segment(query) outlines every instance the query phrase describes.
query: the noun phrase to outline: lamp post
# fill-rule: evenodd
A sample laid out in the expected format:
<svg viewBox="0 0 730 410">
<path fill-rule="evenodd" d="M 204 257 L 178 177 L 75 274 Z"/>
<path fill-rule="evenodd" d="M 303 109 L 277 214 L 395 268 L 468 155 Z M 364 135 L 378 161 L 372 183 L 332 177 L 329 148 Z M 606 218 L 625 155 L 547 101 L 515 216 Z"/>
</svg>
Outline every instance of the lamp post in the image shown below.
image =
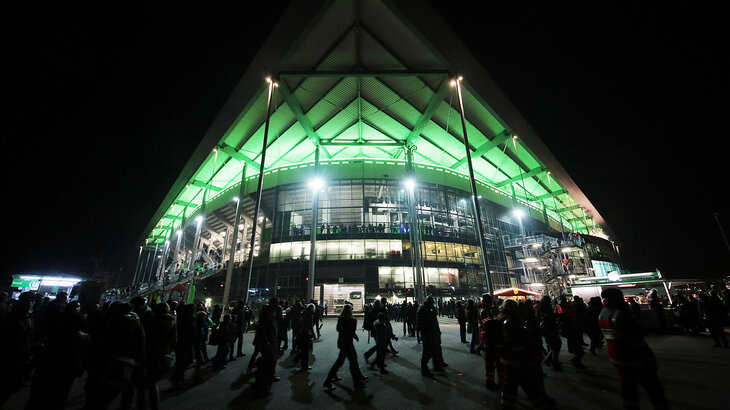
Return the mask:
<svg viewBox="0 0 730 410">
<path fill-rule="evenodd" d="M 270 123 L 272 101 L 274 88 L 278 87 L 278 84 L 269 77 L 266 80 L 268 84 L 268 92 L 266 116 L 262 147 L 260 167 L 258 179 L 258 187 L 252 224 L 251 240 L 249 253 L 247 285 L 245 289 L 244 302 L 247 303 L 250 289 L 253 266 L 254 249 L 258 220 L 258 215 L 260 211 L 263 187 L 263 182 L 265 166 L 265 157 L 267 148 L 269 127 Z"/>
<path fill-rule="evenodd" d="M 487 290 L 491 295 L 493 292 L 493 287 L 490 275 L 490 270 L 485 240 L 483 232 L 483 228 L 481 216 L 481 210 L 478 201 L 478 197 L 474 174 L 473 166 L 471 156 L 471 149 L 468 139 L 461 85 L 463 79 L 460 75 L 457 79 L 453 80 L 451 84 L 456 87 L 459 103 L 461 118 L 463 136 L 469 173 L 469 178 L 472 194 L 472 203 L 474 210 L 475 223 L 483 260 L 483 264 Z"/>
</svg>

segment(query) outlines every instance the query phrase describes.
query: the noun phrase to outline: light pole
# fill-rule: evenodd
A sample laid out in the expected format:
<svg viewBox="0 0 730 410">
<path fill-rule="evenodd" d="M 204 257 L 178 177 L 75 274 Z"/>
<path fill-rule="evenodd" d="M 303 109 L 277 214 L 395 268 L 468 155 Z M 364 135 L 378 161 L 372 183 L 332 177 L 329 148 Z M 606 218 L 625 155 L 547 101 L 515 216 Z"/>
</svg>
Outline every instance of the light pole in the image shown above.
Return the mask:
<svg viewBox="0 0 730 410">
<path fill-rule="evenodd" d="M 274 88 L 278 87 L 278 84 L 269 77 L 266 80 L 268 84 L 268 92 L 266 116 L 262 146 L 260 167 L 258 179 L 258 184 L 257 197 L 255 202 L 254 213 L 252 223 L 252 230 L 249 254 L 247 283 L 244 296 L 244 303 L 248 303 L 249 289 L 250 289 L 253 266 L 254 249 L 256 232 L 257 232 L 258 216 L 260 211 L 263 187 L 263 182 L 265 166 L 265 158 L 267 147 L 270 122 L 272 101 Z"/>
<path fill-rule="evenodd" d="M 482 254 L 484 271 L 487 289 L 491 295 L 493 292 L 493 287 L 490 275 L 490 269 L 482 222 L 481 217 L 481 210 L 478 201 L 478 197 L 471 155 L 471 149 L 468 139 L 464 107 L 463 103 L 461 83 L 463 79 L 460 75 L 457 79 L 453 80 L 451 84 L 456 87 L 458 97 L 461 116 L 462 130 L 463 135 L 467 161 L 469 172 L 469 178 L 472 194 L 472 202 L 474 209 L 475 224 Z"/>
</svg>

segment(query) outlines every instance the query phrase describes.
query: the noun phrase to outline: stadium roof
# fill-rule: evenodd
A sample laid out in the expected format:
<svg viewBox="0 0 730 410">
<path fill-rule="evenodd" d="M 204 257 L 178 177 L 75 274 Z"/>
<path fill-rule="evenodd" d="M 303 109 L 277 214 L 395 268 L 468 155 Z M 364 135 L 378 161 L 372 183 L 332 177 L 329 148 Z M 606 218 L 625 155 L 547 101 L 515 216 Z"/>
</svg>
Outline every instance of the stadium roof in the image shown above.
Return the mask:
<svg viewBox="0 0 730 410">
<path fill-rule="evenodd" d="M 320 146 L 321 161 L 359 159 L 404 160 L 404 145 L 417 145 L 413 161 L 455 173 L 468 174 L 458 102 L 451 81 L 457 75 L 463 76 L 463 94 L 468 136 L 477 180 L 490 189 L 514 195 L 526 206 L 542 209 L 543 204 L 552 220 L 562 221 L 568 230 L 611 236 L 607 223 L 476 59 L 434 9 L 425 2 L 366 0 L 320 1 L 293 1 L 250 65 L 144 231 L 142 240 L 152 244 L 162 242 L 188 218 L 201 209 L 202 204 L 240 184 L 243 163 L 248 177 L 259 174 L 268 89 L 264 78 L 271 76 L 280 83 L 274 94 L 265 167 L 270 170 L 314 161 L 315 147 Z"/>
</svg>

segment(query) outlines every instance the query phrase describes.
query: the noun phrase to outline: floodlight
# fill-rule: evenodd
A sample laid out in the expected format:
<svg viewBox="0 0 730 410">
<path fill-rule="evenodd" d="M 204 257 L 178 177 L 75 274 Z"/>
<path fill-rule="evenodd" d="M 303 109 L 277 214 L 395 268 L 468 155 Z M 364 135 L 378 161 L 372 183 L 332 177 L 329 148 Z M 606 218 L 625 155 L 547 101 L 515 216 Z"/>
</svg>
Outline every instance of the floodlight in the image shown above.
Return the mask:
<svg viewBox="0 0 730 410">
<path fill-rule="evenodd" d="M 308 186 L 314 190 L 318 190 L 321 189 L 324 185 L 324 180 L 319 177 L 315 177 L 308 181 Z"/>
<path fill-rule="evenodd" d="M 415 188 L 416 184 L 415 179 L 409 178 L 404 181 L 405 188 L 412 192 Z"/>
</svg>

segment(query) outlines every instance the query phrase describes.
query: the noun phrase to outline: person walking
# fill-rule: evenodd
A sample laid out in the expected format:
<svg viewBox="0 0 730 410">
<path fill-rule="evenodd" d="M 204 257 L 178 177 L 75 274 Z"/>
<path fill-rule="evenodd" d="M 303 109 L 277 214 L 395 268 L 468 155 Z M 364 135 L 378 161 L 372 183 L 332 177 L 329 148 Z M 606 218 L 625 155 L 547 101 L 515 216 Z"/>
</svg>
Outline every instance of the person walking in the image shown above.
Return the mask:
<svg viewBox="0 0 730 410">
<path fill-rule="evenodd" d="M 602 309 L 602 305 L 601 298 L 596 296 L 591 298 L 585 311 L 583 318 L 583 328 L 585 332 L 589 337 L 591 342 L 590 345 L 590 351 L 592 355 L 597 356 L 596 349 L 601 347 L 603 343 L 603 337 L 598 320 L 599 315 Z"/>
<path fill-rule="evenodd" d="M 552 368 L 557 371 L 562 370 L 562 365 L 559 360 L 559 356 L 562 344 L 558 322 L 552 306 L 552 299 L 548 296 L 543 296 L 537 307 L 536 312 L 537 319 L 539 324 L 539 328 L 545 341 L 547 352 L 544 362 L 547 366 Z"/>
<path fill-rule="evenodd" d="M 259 317 L 254 343 L 257 351 L 261 352 L 261 356 L 257 361 L 257 369 L 254 387 L 255 394 L 259 397 L 271 395 L 271 386 L 276 379 L 275 373 L 276 363 L 279 351 L 278 346 L 278 333 L 275 313 L 273 306 L 278 303 L 278 299 L 271 298 L 276 299 L 275 303 L 270 302 L 259 309 Z"/>
<path fill-rule="evenodd" d="M 725 321 L 727 314 L 725 307 L 717 295 L 717 291 L 712 290 L 709 295 L 705 293 L 700 295 L 702 316 L 704 322 L 715 342 L 712 347 L 721 347 L 728 348 L 728 340 L 725 334 L 724 329 Z"/>
<path fill-rule="evenodd" d="M 433 360 L 433 368 L 435 372 L 443 372 L 442 364 L 438 357 L 437 344 L 441 344 L 436 340 L 440 338 L 440 331 L 438 323 L 438 310 L 435 304 L 432 296 L 428 296 L 419 310 L 418 315 L 417 329 L 421 332 L 421 337 L 423 345 L 421 360 L 421 375 L 428 377 L 433 377 L 433 374 L 428 367 L 428 361 Z"/>
<path fill-rule="evenodd" d="M 570 361 L 575 367 L 582 370 L 587 369 L 581 360 L 584 355 L 582 335 L 581 335 L 577 320 L 577 314 L 564 294 L 559 297 L 559 304 L 556 306 L 555 311 L 561 333 L 567 340 L 568 352 L 573 354 L 574 356 Z"/>
<path fill-rule="evenodd" d="M 235 318 L 232 322 L 232 340 L 230 348 L 231 348 L 231 358 L 233 358 L 233 352 L 234 346 L 237 342 L 236 357 L 244 357 L 243 348 L 244 333 L 246 330 L 246 320 L 247 312 L 245 312 L 243 300 L 238 300 L 232 312 Z"/>
<path fill-rule="evenodd" d="M 479 318 L 479 314 L 476 303 L 472 299 L 466 302 L 465 312 L 467 324 L 467 332 L 470 336 L 469 344 L 470 348 L 470 353 L 474 354 L 478 354 L 482 351 L 479 341 L 479 333 L 478 328 Z"/>
<path fill-rule="evenodd" d="M 333 382 L 340 380 L 336 373 L 344 363 L 345 359 L 348 359 L 350 374 L 354 382 L 355 387 L 363 387 L 367 377 L 363 375 L 359 367 L 355 347 L 352 339 L 359 342 L 359 338 L 356 333 L 357 327 L 357 321 L 352 315 L 352 305 L 346 304 L 343 308 L 338 320 L 336 329 L 338 333 L 337 346 L 339 350 L 339 355 L 329 372 L 323 384 L 328 390 L 334 390 Z"/>
<path fill-rule="evenodd" d="M 313 328 L 315 325 L 316 306 L 310 303 L 302 313 L 301 320 L 300 332 L 297 336 L 296 341 L 298 352 L 294 360 L 295 364 L 300 364 L 300 370 L 301 372 L 312 370 L 309 366 L 309 355 L 312 348 L 312 344 L 314 337 L 314 332 Z"/>
<path fill-rule="evenodd" d="M 492 296 L 487 293 L 485 293 L 479 306 L 480 310 L 479 321 L 479 335 L 481 347 L 484 352 L 485 380 L 485 387 L 489 390 L 499 390 L 499 384 L 495 382 L 495 372 L 499 382 L 500 382 L 501 369 L 500 360 L 504 343 L 503 338 L 502 325 L 503 319 L 501 315 L 495 313 Z"/>
<path fill-rule="evenodd" d="M 459 331 L 461 343 L 469 343 L 466 339 L 466 327 L 467 321 L 465 309 L 462 301 L 458 301 L 455 305 L 456 315 L 457 321 L 459 325 Z"/>
<path fill-rule="evenodd" d="M 217 352 L 213 359 L 213 370 L 222 370 L 225 366 L 227 359 L 229 359 L 231 343 L 232 345 L 233 335 L 231 329 L 232 318 L 230 314 L 224 314 L 221 323 L 215 328 L 214 333 L 217 343 Z"/>
<path fill-rule="evenodd" d="M 377 349 L 376 359 L 374 364 L 376 363 L 380 371 L 380 374 L 390 374 L 385 368 L 385 356 L 390 340 L 393 336 L 392 329 L 389 325 L 387 316 L 385 312 L 380 312 L 377 319 L 374 324 L 375 342 Z"/>
<path fill-rule="evenodd" d="M 504 343 L 500 360 L 503 377 L 501 384 L 501 409 L 513 409 L 516 405 L 518 389 L 521 387 L 534 406 L 538 408 L 554 408 L 555 402 L 546 395 L 540 363 L 541 357 L 541 344 L 538 330 L 529 324 L 527 315 L 532 315 L 529 309 L 524 308 L 526 304 L 507 299 L 503 304 L 501 310 L 503 318 L 503 337 Z"/>
<path fill-rule="evenodd" d="M 173 362 L 171 354 L 177 341 L 177 332 L 174 318 L 170 314 L 170 309 L 168 303 L 158 303 L 154 308 L 151 316 L 143 323 L 146 337 L 147 369 L 142 381 L 142 386 L 138 394 L 138 408 L 145 408 L 144 401 L 153 410 L 159 409 L 159 390 L 157 384 L 172 368 Z"/>
<path fill-rule="evenodd" d="M 629 311 L 622 292 L 615 288 L 609 288 L 602 291 L 603 308 L 599 316 L 600 327 L 606 340 L 607 351 L 609 359 L 618 372 L 624 409 L 639 409 L 639 399 L 638 386 L 641 385 L 648 394 L 655 408 L 660 409 L 668 409 L 668 403 L 664 392 L 664 388 L 657 374 L 658 366 L 652 350 L 646 343 L 642 335 L 640 327 Z"/>
</svg>

